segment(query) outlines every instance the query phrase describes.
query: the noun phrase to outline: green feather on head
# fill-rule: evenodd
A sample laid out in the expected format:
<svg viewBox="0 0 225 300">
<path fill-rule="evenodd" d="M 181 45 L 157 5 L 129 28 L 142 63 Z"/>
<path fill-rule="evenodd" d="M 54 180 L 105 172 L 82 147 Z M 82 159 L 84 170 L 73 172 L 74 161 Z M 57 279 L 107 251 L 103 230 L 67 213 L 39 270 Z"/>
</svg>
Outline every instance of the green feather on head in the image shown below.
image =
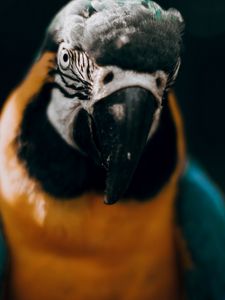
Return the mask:
<svg viewBox="0 0 225 300">
<path fill-rule="evenodd" d="M 156 3 L 152 1 L 148 0 L 145 0 L 141 2 L 144 3 L 142 2 L 146 3 L 147 4 L 150 11 L 155 17 L 156 19 L 160 20 L 162 17 L 163 13 L 163 9 Z"/>
</svg>

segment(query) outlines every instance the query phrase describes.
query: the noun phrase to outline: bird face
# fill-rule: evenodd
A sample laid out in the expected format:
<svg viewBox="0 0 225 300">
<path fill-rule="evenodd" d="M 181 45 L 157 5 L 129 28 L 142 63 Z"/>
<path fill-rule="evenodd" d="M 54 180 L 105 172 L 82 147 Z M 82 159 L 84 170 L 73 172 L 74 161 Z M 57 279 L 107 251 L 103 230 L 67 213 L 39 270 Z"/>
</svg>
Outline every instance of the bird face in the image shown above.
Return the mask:
<svg viewBox="0 0 225 300">
<path fill-rule="evenodd" d="M 167 88 L 176 77 L 180 63 L 181 26 L 182 22 L 181 17 L 177 11 L 163 11 L 155 2 L 126 1 L 122 4 L 118 1 L 85 1 L 77 0 L 70 3 L 55 19 L 49 29 L 49 36 L 57 48 L 57 65 L 55 73 L 54 86 L 47 112 L 49 120 L 64 140 L 77 151 L 83 155 L 87 156 L 106 169 L 107 173 L 106 184 L 106 203 L 111 204 L 116 202 L 126 189 L 138 164 L 144 148 L 157 129 L 160 119 L 163 97 Z"/>
</svg>

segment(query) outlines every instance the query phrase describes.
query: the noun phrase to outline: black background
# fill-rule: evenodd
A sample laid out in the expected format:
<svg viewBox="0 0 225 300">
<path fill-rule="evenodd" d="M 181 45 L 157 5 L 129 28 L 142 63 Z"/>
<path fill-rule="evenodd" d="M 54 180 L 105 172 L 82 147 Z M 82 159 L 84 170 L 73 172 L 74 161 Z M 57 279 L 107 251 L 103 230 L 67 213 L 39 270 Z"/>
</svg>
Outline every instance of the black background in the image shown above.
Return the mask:
<svg viewBox="0 0 225 300">
<path fill-rule="evenodd" d="M 185 121 L 189 152 L 196 157 L 203 164 L 210 175 L 225 190 L 225 98 L 224 94 L 225 86 L 225 0 L 162 0 L 157 2 L 165 8 L 176 7 L 181 11 L 185 19 L 186 27 L 184 38 L 185 43 L 182 68 L 176 86 L 176 90 L 183 113 Z M 46 27 L 54 15 L 67 1 L 59 0 L 40 0 L 36 1 L 28 0 L 8 0 L 1 3 L 0 10 L 0 99 L 1 105 L 10 91 L 21 79 L 35 56 L 41 44 Z"/>
</svg>

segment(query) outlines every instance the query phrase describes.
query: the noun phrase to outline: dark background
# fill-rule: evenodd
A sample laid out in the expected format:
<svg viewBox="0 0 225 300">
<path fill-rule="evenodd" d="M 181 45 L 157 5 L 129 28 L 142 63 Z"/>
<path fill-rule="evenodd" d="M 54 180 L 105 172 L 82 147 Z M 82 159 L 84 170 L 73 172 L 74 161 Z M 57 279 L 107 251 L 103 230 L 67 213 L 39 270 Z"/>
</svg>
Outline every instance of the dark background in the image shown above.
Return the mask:
<svg viewBox="0 0 225 300">
<path fill-rule="evenodd" d="M 182 69 L 176 85 L 176 90 L 183 113 L 185 121 L 189 152 L 196 157 L 203 164 L 210 175 L 225 190 L 225 98 L 224 94 L 225 84 L 225 0 L 162 0 L 157 2 L 165 8 L 176 7 L 181 11 L 186 21 L 186 29 L 184 37 L 185 44 Z M 1 105 L 10 91 L 21 79 L 35 56 L 43 38 L 46 27 L 54 15 L 67 1 L 63 0 L 40 0 L 36 1 L 28 0 L 8 0 L 1 3 L 0 8 L 0 101 Z"/>
</svg>

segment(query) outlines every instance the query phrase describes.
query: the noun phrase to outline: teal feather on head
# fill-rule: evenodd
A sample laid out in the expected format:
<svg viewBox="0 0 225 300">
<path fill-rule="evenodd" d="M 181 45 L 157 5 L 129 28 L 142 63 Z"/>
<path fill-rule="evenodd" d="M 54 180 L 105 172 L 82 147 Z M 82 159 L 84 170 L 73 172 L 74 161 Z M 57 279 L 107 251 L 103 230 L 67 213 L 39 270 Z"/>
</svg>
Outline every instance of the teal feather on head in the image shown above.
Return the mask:
<svg viewBox="0 0 225 300">
<path fill-rule="evenodd" d="M 158 4 L 154 2 L 149 0 L 145 0 L 145 1 L 147 4 L 151 13 L 154 15 L 156 19 L 160 20 L 163 16 L 163 10 Z"/>
</svg>

